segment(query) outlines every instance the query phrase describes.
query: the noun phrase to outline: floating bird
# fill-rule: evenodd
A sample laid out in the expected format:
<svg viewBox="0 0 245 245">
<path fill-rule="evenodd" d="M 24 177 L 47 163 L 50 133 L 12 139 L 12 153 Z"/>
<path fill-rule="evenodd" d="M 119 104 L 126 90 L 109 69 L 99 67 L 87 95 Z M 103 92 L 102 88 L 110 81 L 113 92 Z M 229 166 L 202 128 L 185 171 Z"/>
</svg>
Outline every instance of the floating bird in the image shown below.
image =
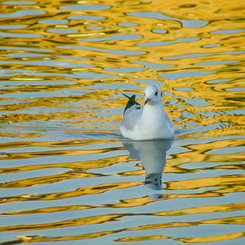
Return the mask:
<svg viewBox="0 0 245 245">
<path fill-rule="evenodd" d="M 174 129 L 172 123 L 169 118 L 167 114 L 163 111 L 162 98 L 162 92 L 159 86 L 154 84 L 146 87 L 144 91 L 145 93 L 145 107 L 140 106 L 138 102 L 135 101 L 135 95 L 130 97 L 124 94 L 129 100 L 126 106 L 124 112 L 124 116 L 120 128 L 121 134 L 126 138 L 134 140 L 143 140 L 164 139 L 168 139 L 174 137 Z"/>
</svg>

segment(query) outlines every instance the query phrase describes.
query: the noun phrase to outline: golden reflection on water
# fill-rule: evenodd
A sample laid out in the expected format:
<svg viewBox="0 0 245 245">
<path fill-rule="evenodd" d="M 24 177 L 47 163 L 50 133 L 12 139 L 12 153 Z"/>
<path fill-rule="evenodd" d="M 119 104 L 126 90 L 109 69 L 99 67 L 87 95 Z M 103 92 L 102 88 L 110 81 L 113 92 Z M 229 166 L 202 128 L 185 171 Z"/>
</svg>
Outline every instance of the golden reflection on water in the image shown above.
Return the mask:
<svg viewBox="0 0 245 245">
<path fill-rule="evenodd" d="M 165 85 L 164 89 L 172 95 L 165 95 L 166 103 L 174 98 L 177 102 L 172 104 L 166 109 L 174 120 L 181 117 L 181 121 L 176 120 L 175 125 L 181 128 L 185 127 L 192 128 L 197 124 L 204 127 L 211 124 L 228 123 L 223 130 L 214 130 L 211 134 L 219 136 L 224 135 L 238 135 L 240 131 L 240 126 L 244 125 L 244 116 L 228 114 L 222 115 L 222 111 L 233 111 L 242 106 L 242 91 L 234 89 L 242 87 L 244 80 L 243 55 L 242 48 L 243 38 L 241 34 L 244 27 L 242 1 L 237 1 L 233 4 L 229 1 L 215 2 L 211 1 L 205 2 L 200 1 L 196 4 L 181 4 L 177 1 L 154 1 L 145 3 L 138 1 L 130 3 L 107 1 L 100 1 L 96 3 L 103 9 L 94 10 L 90 5 L 78 2 L 77 5 L 63 4 L 59 2 L 45 5 L 37 4 L 26 4 L 15 6 L 2 3 L 2 14 L 10 14 L 10 18 L 1 19 L 2 26 L 11 25 L 11 29 L 3 29 L 6 35 L 2 39 L 2 62 L 2 79 L 21 82 L 3 88 L 1 93 L 7 95 L 4 100 L 10 100 L 8 104 L 4 106 L 4 111 L 16 112 L 4 114 L 1 118 L 1 122 L 5 124 L 11 124 L 20 122 L 60 120 L 69 123 L 84 125 L 94 127 L 95 113 L 102 112 L 101 104 L 107 111 L 120 107 L 125 103 L 124 99 L 115 96 L 126 89 L 120 84 L 128 83 L 140 86 L 144 86 L 139 79 L 159 81 Z M 55 108 L 57 109 L 33 114 L 20 112 L 26 109 L 37 108 Z M 108 90 L 106 86 L 95 91 L 86 87 L 101 84 L 113 84 L 113 90 Z M 72 90 L 80 91 L 81 87 L 85 90 L 84 94 L 79 93 L 64 95 Z M 120 121 L 120 116 L 110 115 L 105 119 Z M 25 93 L 33 93 L 33 98 L 26 98 Z M 27 15 L 21 15 L 22 11 L 34 11 Z M 19 13 L 19 19 L 12 16 L 13 12 Z M 107 97 L 113 98 L 113 103 L 107 103 Z M 17 103 L 10 102 L 15 97 L 19 98 Z M 185 117 L 185 113 L 192 113 L 192 117 Z M 66 80 L 66 82 L 52 83 L 58 80 Z M 121 70 L 124 66 L 133 71 Z M 122 12 L 127 15 L 122 22 Z M 210 132 L 205 132 L 206 137 L 211 137 Z M 199 24 L 198 28 L 192 28 L 194 24 Z M 218 115 L 207 116 L 211 112 Z M 20 21 L 24 28 L 18 27 Z M 77 32 L 71 34 L 64 30 Z M 98 79 L 92 77 L 96 72 Z M 95 103 L 98 97 L 100 104 Z M 132 92 L 139 92 L 132 88 Z M 73 103 L 73 109 L 69 108 Z M 162 8 L 164 4 L 164 13 Z M 30 37 L 26 35 L 35 35 Z"/>
<path fill-rule="evenodd" d="M 1 89 L 0 99 L 1 173 L 1 214 L 3 221 L 0 230 L 4 236 L 1 244 L 12 244 L 84 240 L 86 244 L 124 242 L 137 242 L 166 239 L 177 243 L 213 243 L 225 241 L 229 244 L 244 243 L 244 215 L 244 200 L 240 194 L 244 192 L 244 155 L 242 151 L 244 140 L 241 136 L 244 125 L 244 101 L 243 97 L 244 77 L 244 1 L 197 1 L 193 3 L 186 1 L 113 1 L 53 1 L 49 3 L 25 1 L 0 1 L 1 9 L 0 17 L 1 55 L 0 83 Z M 176 139 L 168 152 L 162 176 L 163 189 L 155 192 L 145 186 L 144 179 L 147 175 L 147 166 L 137 160 L 132 160 L 120 141 L 118 128 L 125 101 L 120 92 L 137 94 L 138 101 L 142 103 L 142 88 L 153 82 L 160 84 L 165 92 L 164 101 L 166 109 L 176 128 Z"/>
</svg>

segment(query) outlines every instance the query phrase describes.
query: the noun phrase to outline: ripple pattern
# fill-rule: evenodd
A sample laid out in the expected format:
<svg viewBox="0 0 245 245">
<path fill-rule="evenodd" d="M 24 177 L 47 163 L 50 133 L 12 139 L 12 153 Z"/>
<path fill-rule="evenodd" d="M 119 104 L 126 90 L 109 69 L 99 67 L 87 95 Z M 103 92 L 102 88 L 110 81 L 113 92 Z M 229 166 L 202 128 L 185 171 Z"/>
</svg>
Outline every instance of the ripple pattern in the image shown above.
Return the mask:
<svg viewBox="0 0 245 245">
<path fill-rule="evenodd" d="M 0 1 L 0 66 L 0 185 L 1 245 L 20 244 L 96 244 L 183 244 L 244 244 L 244 233 L 244 127 L 244 1 L 189 1 L 167 0 L 155 1 L 57 1 L 49 2 L 37 1 Z M 126 142 L 120 135 L 118 130 L 126 101 L 121 93 L 136 94 L 138 102 L 143 103 L 142 88 L 151 83 L 158 83 L 164 91 L 163 103 L 176 129 L 174 142 Z"/>
</svg>

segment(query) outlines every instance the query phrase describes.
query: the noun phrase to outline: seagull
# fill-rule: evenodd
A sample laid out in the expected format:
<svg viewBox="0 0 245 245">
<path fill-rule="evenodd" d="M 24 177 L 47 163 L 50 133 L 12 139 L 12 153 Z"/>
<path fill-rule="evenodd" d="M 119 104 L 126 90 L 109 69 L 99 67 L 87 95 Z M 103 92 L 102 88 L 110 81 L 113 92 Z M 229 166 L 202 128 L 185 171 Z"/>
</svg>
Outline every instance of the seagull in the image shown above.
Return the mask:
<svg viewBox="0 0 245 245">
<path fill-rule="evenodd" d="M 138 102 L 135 101 L 135 95 L 130 97 L 124 94 L 122 94 L 129 99 L 124 111 L 124 115 L 123 119 L 121 123 L 120 130 L 121 134 L 126 138 L 134 140 L 142 140 L 165 139 L 171 139 L 174 135 L 174 129 L 172 123 L 169 118 L 167 114 L 163 111 L 162 98 L 162 90 L 158 85 L 154 84 L 146 87 L 144 91 L 145 101 L 145 107 L 140 106 Z"/>
</svg>

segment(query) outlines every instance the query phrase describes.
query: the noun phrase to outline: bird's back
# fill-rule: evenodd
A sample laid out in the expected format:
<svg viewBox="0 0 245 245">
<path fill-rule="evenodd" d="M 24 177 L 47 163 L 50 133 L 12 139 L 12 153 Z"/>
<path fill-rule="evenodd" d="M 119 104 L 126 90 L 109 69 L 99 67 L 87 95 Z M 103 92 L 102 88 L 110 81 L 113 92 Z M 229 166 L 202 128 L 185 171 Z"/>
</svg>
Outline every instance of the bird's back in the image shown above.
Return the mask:
<svg viewBox="0 0 245 245">
<path fill-rule="evenodd" d="M 132 131 L 135 127 L 137 124 L 142 113 L 142 107 L 138 105 L 135 105 L 126 110 L 124 117 L 121 124 L 121 131 L 130 130 Z"/>
</svg>

